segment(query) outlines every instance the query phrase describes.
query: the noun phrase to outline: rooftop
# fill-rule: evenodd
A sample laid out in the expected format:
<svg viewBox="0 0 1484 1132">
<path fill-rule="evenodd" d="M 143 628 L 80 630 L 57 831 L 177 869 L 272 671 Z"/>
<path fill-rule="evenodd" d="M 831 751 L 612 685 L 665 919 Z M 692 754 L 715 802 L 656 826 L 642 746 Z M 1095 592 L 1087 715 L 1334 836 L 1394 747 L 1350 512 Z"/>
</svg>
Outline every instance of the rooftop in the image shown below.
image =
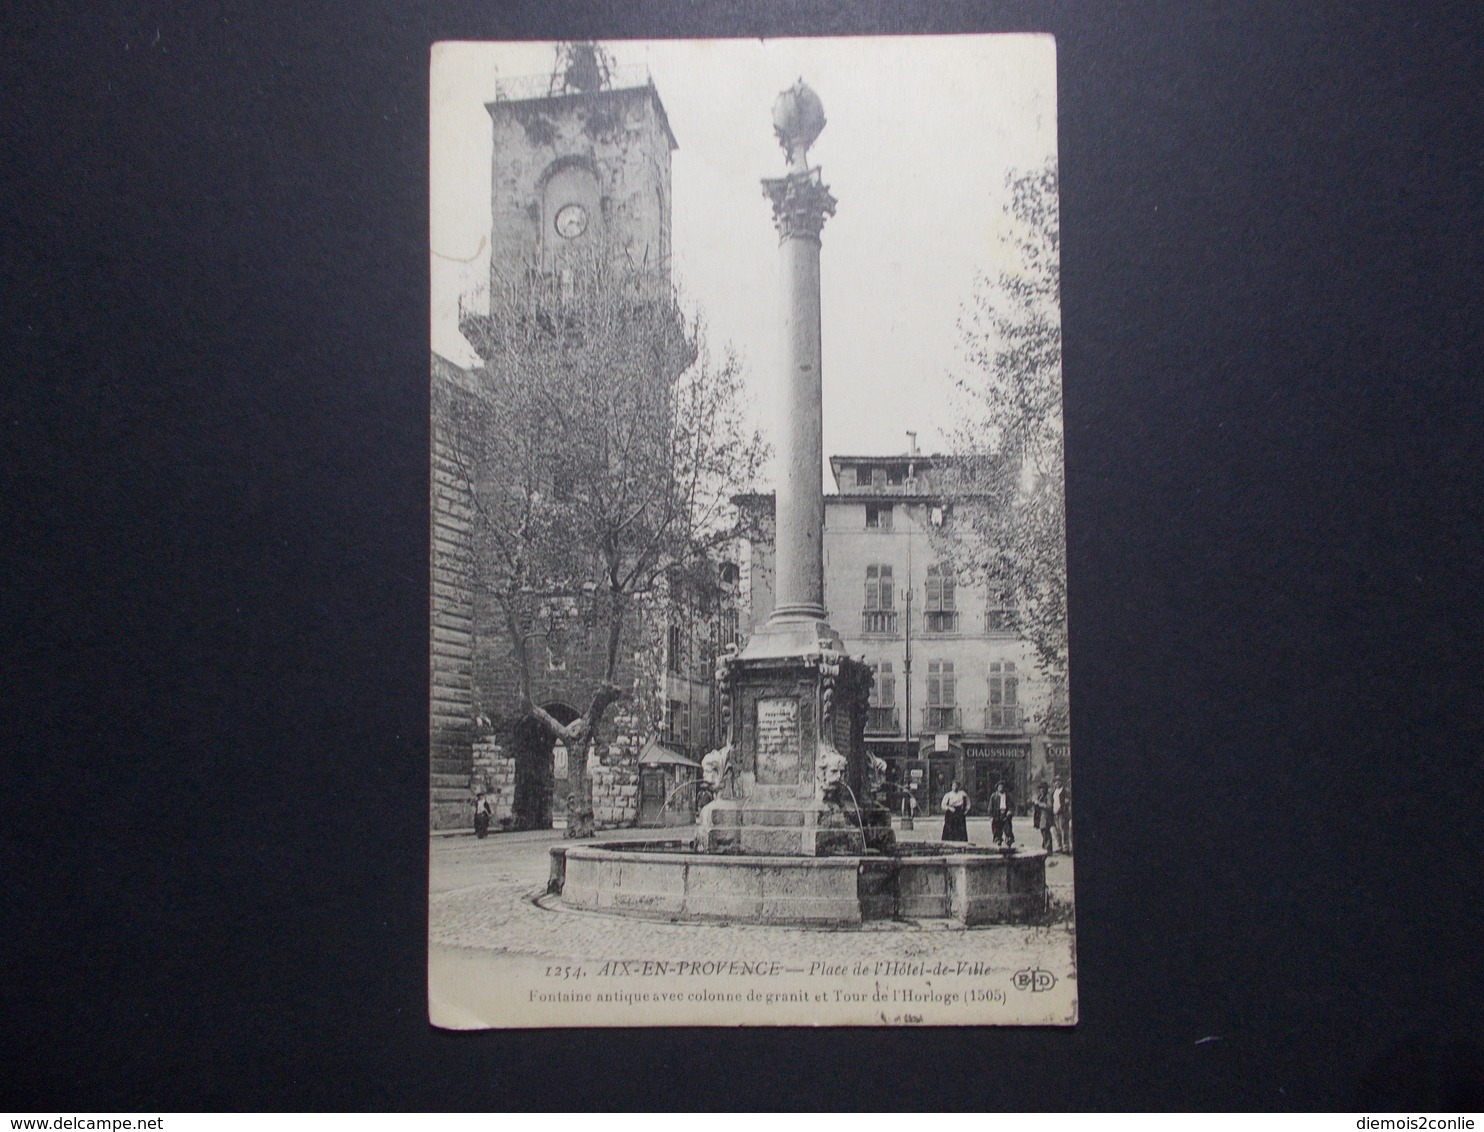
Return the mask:
<svg viewBox="0 0 1484 1132">
<path fill-rule="evenodd" d="M 520 101 L 580 95 L 585 92 L 566 88 L 560 68 L 548 72 L 503 78 L 497 81 L 495 89 L 495 101 Z M 654 83 L 649 69 L 641 64 L 611 65 L 606 69 L 606 79 L 601 90 L 653 87 Z"/>
<path fill-rule="evenodd" d="M 668 120 L 668 116 L 648 68 L 642 65 L 612 66 L 607 73 L 607 81 L 603 87 L 588 91 L 567 89 L 558 73 L 518 76 L 497 80 L 494 101 L 486 104 L 486 109 L 492 114 L 506 107 L 535 107 L 543 103 L 559 104 L 571 100 L 597 100 L 636 92 L 647 92 L 651 97 L 672 150 L 679 148 Z"/>
</svg>

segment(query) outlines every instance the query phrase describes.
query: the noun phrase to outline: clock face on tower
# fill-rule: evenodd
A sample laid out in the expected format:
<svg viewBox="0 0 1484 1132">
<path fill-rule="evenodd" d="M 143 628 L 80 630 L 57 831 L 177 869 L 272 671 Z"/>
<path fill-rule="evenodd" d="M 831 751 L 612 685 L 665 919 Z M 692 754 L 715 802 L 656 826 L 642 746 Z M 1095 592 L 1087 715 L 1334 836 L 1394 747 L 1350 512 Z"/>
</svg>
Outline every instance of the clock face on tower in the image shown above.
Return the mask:
<svg viewBox="0 0 1484 1132">
<path fill-rule="evenodd" d="M 557 234 L 565 239 L 574 239 L 584 232 L 588 223 L 587 210 L 580 204 L 572 203 L 562 207 L 556 212 L 554 223 Z"/>
</svg>

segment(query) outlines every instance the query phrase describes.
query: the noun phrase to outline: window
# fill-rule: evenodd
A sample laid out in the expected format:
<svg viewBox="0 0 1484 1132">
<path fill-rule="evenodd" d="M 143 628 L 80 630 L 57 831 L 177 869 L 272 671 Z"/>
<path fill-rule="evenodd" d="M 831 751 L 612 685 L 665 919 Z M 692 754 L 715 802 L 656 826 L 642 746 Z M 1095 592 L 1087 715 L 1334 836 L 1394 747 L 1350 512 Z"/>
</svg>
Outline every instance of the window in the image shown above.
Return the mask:
<svg viewBox="0 0 1484 1132">
<path fill-rule="evenodd" d="M 989 666 L 989 698 L 986 723 L 987 729 L 1017 728 L 1020 724 L 1018 697 L 1018 678 L 1015 661 L 992 661 Z"/>
<path fill-rule="evenodd" d="M 667 669 L 671 674 L 683 674 L 684 648 L 684 642 L 682 628 L 677 625 L 672 625 L 668 628 L 667 639 Z"/>
<path fill-rule="evenodd" d="M 870 664 L 873 675 L 873 682 L 870 705 L 880 707 L 892 707 L 895 703 L 895 681 L 892 661 Z"/>
<path fill-rule="evenodd" d="M 947 633 L 957 631 L 956 586 L 950 567 L 946 565 L 933 565 L 928 568 L 926 582 L 925 631 L 929 633 Z"/>
<path fill-rule="evenodd" d="M 889 564 L 873 564 L 867 566 L 866 574 L 865 609 L 869 611 L 879 610 L 894 611 L 893 567 Z"/>
<path fill-rule="evenodd" d="M 1015 631 L 1016 612 L 1012 601 L 1007 593 L 991 591 L 988 597 L 986 609 L 986 633 L 1011 633 Z"/>
<path fill-rule="evenodd" d="M 863 633 L 891 633 L 895 631 L 895 620 L 893 574 L 893 567 L 888 564 L 873 564 L 867 566 L 866 574 L 863 623 Z"/>
<path fill-rule="evenodd" d="M 954 707 L 956 702 L 956 680 L 953 662 L 939 661 L 930 661 L 928 665 L 928 704 L 937 707 Z"/>
<path fill-rule="evenodd" d="M 866 529 L 871 530 L 892 531 L 892 513 L 893 509 L 891 505 L 875 506 L 868 505 L 865 509 L 866 513 Z"/>
<path fill-rule="evenodd" d="M 870 486 L 872 479 L 872 470 L 870 465 L 862 464 L 855 467 L 855 480 L 856 486 Z"/>
<path fill-rule="evenodd" d="M 665 741 L 673 745 L 681 747 L 687 746 L 689 739 L 689 704 L 685 701 L 671 698 L 667 703 L 664 737 Z"/>
<path fill-rule="evenodd" d="M 895 681 L 892 661 L 869 664 L 873 674 L 873 681 L 866 723 L 866 732 L 873 734 L 894 734 L 899 731 L 895 703 Z"/>
<path fill-rule="evenodd" d="M 709 679 L 714 672 L 718 649 L 718 639 L 722 630 L 719 616 L 713 625 L 704 625 L 700 634 L 699 648 L 700 654 L 697 676 L 702 679 Z"/>
<path fill-rule="evenodd" d="M 925 710 L 924 728 L 931 731 L 958 730 L 958 713 L 956 703 L 956 680 L 953 662 L 931 660 L 928 664 L 927 683 L 927 706 Z"/>
<path fill-rule="evenodd" d="M 659 255 L 661 267 L 667 266 L 670 258 L 670 227 L 663 192 L 656 187 L 657 211 L 659 222 Z"/>
<path fill-rule="evenodd" d="M 906 481 L 906 467 L 898 465 L 889 467 L 886 472 L 886 483 L 891 486 L 901 486 Z"/>
</svg>

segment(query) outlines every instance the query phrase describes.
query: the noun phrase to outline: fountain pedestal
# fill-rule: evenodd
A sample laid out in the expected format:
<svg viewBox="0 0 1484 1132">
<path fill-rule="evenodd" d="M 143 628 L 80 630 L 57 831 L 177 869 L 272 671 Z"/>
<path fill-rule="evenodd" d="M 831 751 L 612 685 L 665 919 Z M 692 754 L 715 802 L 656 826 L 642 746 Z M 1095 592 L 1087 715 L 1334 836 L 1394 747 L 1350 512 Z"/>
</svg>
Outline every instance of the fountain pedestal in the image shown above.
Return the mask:
<svg viewBox="0 0 1484 1132">
<path fill-rule="evenodd" d="M 844 655 L 825 622 L 789 631 L 757 634 L 743 655 L 724 661 L 720 684 L 732 737 L 727 776 L 720 796 L 701 811 L 696 846 L 707 852 L 740 852 L 776 856 L 819 856 L 865 853 L 872 827 L 870 811 L 862 812 L 861 801 L 867 790 L 863 727 L 871 684 L 871 670 L 863 663 Z M 807 642 L 795 638 L 811 628 L 823 628 L 831 636 Z"/>
</svg>

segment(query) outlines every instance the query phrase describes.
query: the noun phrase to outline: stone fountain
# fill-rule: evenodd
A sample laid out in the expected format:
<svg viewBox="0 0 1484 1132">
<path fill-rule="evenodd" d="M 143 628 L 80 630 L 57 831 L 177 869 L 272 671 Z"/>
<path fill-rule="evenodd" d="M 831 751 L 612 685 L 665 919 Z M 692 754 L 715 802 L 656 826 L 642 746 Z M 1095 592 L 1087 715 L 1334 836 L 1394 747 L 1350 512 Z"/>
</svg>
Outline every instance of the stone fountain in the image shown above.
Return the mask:
<svg viewBox="0 0 1484 1132">
<path fill-rule="evenodd" d="M 826 124 L 822 101 L 802 80 L 777 97 L 773 125 L 788 162 L 785 176 L 763 180 L 779 236 L 782 274 L 782 392 L 786 409 L 776 499 L 776 602 L 769 620 L 755 630 L 742 653 L 721 658 L 716 676 L 726 724 L 726 743 L 701 761 L 713 799 L 701 809 L 693 842 L 618 842 L 553 848 L 552 889 L 568 907 L 678 919 L 721 919 L 750 922 L 838 925 L 885 918 L 950 918 L 965 924 L 1027 920 L 1042 914 L 1045 904 L 1045 855 L 1037 851 L 1000 852 L 955 845 L 895 846 L 889 813 L 879 797 L 884 766 L 865 749 L 864 729 L 872 678 L 865 661 L 847 655 L 824 607 L 820 275 L 821 231 L 837 203 L 806 154 Z"/>
</svg>

